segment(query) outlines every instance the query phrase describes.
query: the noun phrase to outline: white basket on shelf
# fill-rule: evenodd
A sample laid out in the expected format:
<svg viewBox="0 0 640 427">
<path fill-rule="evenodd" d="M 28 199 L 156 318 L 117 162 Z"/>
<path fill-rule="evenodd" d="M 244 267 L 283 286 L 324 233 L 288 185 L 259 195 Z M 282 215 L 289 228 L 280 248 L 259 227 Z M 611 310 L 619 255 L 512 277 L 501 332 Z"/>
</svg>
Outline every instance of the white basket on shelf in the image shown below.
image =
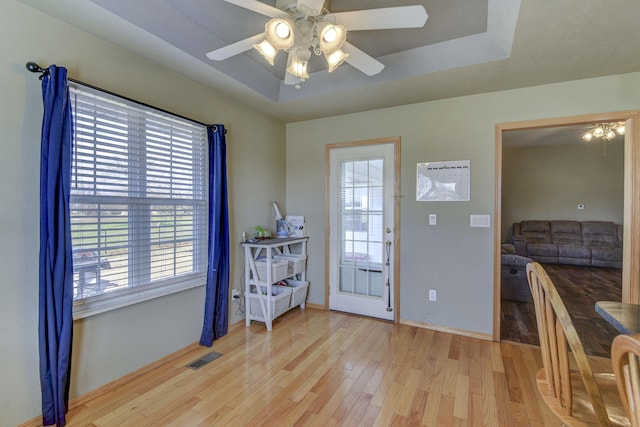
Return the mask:
<svg viewBox="0 0 640 427">
<path fill-rule="evenodd" d="M 272 283 L 282 280 L 287 277 L 288 266 L 288 262 L 285 260 L 280 260 L 272 259 L 271 263 L 272 275 Z M 258 280 L 263 281 L 267 281 L 267 259 L 260 259 L 255 261 L 258 276 Z"/>
<path fill-rule="evenodd" d="M 287 286 L 272 286 L 272 292 L 271 303 L 272 319 L 286 312 L 290 307 L 290 301 L 293 290 Z M 255 292 L 256 287 L 252 285 L 250 295 L 250 311 L 253 318 L 258 318 L 264 322 L 264 317 L 261 306 L 260 298 L 262 297 Z M 261 286 L 262 290 L 266 293 L 266 286 Z M 263 295 L 266 301 L 267 295 Z"/>
<path fill-rule="evenodd" d="M 292 289 L 291 303 L 290 308 L 300 305 L 304 308 L 305 303 L 308 289 L 309 285 L 309 281 L 302 281 L 290 279 L 286 279 L 285 282 L 288 287 Z"/>
<path fill-rule="evenodd" d="M 288 263 L 287 270 L 287 276 L 293 276 L 291 275 L 302 273 L 305 269 L 306 255 L 298 254 L 280 254 L 273 257 L 280 261 L 285 261 Z"/>
</svg>

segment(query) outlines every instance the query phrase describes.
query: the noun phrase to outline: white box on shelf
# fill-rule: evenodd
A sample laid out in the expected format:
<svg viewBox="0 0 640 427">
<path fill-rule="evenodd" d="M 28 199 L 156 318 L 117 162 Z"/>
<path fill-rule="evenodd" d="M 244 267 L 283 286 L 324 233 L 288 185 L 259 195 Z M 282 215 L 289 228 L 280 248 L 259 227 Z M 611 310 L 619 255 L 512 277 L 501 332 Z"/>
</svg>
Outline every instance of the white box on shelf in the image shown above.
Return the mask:
<svg viewBox="0 0 640 427">
<path fill-rule="evenodd" d="M 274 260 L 275 259 L 288 262 L 287 276 L 289 276 L 301 273 L 305 270 L 306 255 L 300 254 L 281 254 L 274 256 Z"/>
<path fill-rule="evenodd" d="M 285 282 L 292 290 L 292 293 L 290 306 L 291 308 L 300 305 L 304 309 L 308 289 L 309 285 L 309 281 L 302 281 L 290 279 L 286 279 Z"/>
<path fill-rule="evenodd" d="M 271 263 L 272 273 L 272 283 L 285 279 L 288 275 L 287 274 L 288 266 L 288 262 L 284 260 L 280 260 L 272 259 Z M 267 281 L 267 259 L 260 259 L 255 261 L 256 268 L 258 276 L 258 280 L 263 281 Z"/>
<path fill-rule="evenodd" d="M 304 216 L 288 215 L 284 218 L 291 228 L 291 232 L 290 237 L 306 237 L 307 233 L 305 221 Z"/>
<path fill-rule="evenodd" d="M 271 304 L 272 318 L 278 317 L 289 309 L 291 297 L 293 291 L 291 288 L 283 286 L 273 286 L 272 291 Z M 250 312 L 253 318 L 260 318 L 260 320 L 264 321 L 264 317 L 261 306 L 260 300 L 261 296 L 254 292 L 256 287 L 253 287 L 252 292 L 249 294 L 250 298 Z M 268 296 L 264 295 L 265 301 Z"/>
</svg>

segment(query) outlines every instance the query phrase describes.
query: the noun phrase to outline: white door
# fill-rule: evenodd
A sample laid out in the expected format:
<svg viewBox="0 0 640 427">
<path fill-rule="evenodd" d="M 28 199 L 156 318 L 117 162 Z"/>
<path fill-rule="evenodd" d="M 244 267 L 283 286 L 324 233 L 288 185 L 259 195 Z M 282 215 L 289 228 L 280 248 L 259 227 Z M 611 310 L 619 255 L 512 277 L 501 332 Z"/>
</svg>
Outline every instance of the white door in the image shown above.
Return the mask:
<svg viewBox="0 0 640 427">
<path fill-rule="evenodd" d="M 329 148 L 329 230 L 330 234 L 329 301 L 330 309 L 390 320 L 394 320 L 394 247 L 394 221 L 395 145 L 390 143 Z"/>
</svg>

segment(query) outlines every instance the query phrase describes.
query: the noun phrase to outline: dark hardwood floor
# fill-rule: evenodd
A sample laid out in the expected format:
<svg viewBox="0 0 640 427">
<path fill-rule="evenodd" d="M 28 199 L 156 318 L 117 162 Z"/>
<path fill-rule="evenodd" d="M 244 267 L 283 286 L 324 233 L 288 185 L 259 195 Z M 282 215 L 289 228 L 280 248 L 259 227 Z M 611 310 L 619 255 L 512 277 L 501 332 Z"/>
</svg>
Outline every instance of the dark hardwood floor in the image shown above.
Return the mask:
<svg viewBox="0 0 640 427">
<path fill-rule="evenodd" d="M 618 332 L 595 312 L 594 307 L 596 301 L 603 300 L 621 301 L 621 288 L 622 270 L 614 269 L 545 264 L 543 266 L 556 286 L 565 304 L 584 346 L 586 354 L 610 358 L 611 342 Z M 501 311 L 501 339 L 516 342 L 538 345 L 537 330 L 533 302 L 526 303 L 503 300 Z"/>
</svg>

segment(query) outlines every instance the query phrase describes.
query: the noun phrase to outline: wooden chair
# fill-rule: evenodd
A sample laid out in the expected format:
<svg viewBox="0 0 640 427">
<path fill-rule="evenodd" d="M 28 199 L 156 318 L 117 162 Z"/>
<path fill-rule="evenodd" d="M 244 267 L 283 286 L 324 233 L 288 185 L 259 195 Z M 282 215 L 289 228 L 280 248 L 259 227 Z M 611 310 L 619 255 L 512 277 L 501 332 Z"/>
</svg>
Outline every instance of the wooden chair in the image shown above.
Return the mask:
<svg viewBox="0 0 640 427">
<path fill-rule="evenodd" d="M 614 339 L 612 347 L 612 357 L 613 369 L 616 376 L 618 390 L 623 403 L 633 427 L 640 427 L 640 364 L 639 360 L 640 356 L 640 334 L 634 335 L 619 335 Z"/>
<path fill-rule="evenodd" d="M 630 425 L 617 392 L 614 374 L 594 374 L 581 342 L 564 304 L 550 278 L 538 262 L 527 264 L 527 275 L 534 303 L 543 364 L 536 377 L 538 389 L 547 406 L 565 425 L 574 426 L 596 425 L 603 426 Z M 572 354 L 573 363 L 569 362 Z"/>
</svg>

